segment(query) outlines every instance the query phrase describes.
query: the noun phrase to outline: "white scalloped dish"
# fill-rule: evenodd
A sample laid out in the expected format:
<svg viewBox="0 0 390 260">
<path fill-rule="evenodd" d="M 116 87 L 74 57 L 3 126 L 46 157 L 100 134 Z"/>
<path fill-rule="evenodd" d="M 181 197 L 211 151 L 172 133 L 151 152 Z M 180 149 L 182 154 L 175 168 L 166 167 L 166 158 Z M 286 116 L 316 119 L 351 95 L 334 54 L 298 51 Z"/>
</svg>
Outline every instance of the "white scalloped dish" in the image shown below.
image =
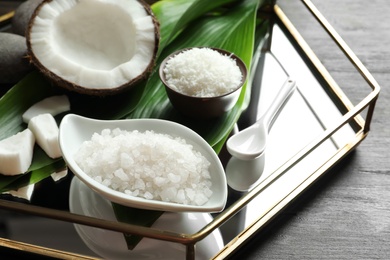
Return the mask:
<svg viewBox="0 0 390 260">
<path fill-rule="evenodd" d="M 97 120 L 71 114 L 64 117 L 60 125 L 59 138 L 60 147 L 65 161 L 74 174 L 89 187 L 105 198 L 113 202 L 126 206 L 144 209 L 177 212 L 219 212 L 223 210 L 226 204 L 227 196 L 227 186 L 225 173 L 222 165 L 217 155 L 210 145 L 199 135 L 192 130 L 180 124 L 166 120 L 156 119 L 140 119 L 118 120 Z M 211 186 L 212 194 L 208 201 L 201 206 L 147 199 L 126 194 L 112 189 L 95 180 L 81 169 L 75 161 L 74 156 L 84 141 L 88 141 L 94 133 L 99 133 L 106 128 L 113 129 L 118 128 L 122 130 L 130 131 L 134 130 L 143 131 L 151 130 L 157 133 L 168 134 L 174 137 L 179 137 L 185 139 L 188 144 L 192 145 L 194 149 L 202 154 L 210 163 L 209 171 L 211 176 L 212 188 Z"/>
</svg>

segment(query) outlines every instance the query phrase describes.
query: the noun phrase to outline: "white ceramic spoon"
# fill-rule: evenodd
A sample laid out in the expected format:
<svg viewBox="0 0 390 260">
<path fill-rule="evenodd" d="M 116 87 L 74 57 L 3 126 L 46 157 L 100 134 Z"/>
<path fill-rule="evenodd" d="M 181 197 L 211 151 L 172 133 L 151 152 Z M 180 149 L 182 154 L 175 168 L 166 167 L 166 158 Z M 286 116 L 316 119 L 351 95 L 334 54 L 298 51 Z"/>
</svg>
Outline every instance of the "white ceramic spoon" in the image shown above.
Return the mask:
<svg viewBox="0 0 390 260">
<path fill-rule="evenodd" d="M 271 105 L 261 118 L 255 123 L 251 126 L 236 134 L 229 138 L 227 142 L 227 149 L 232 156 L 242 160 L 252 160 L 260 156 L 264 152 L 267 140 L 268 133 L 270 128 L 273 121 L 279 113 L 278 113 L 293 92 L 296 88 L 296 83 L 293 79 L 288 79 L 281 88 L 275 98 Z"/>
</svg>

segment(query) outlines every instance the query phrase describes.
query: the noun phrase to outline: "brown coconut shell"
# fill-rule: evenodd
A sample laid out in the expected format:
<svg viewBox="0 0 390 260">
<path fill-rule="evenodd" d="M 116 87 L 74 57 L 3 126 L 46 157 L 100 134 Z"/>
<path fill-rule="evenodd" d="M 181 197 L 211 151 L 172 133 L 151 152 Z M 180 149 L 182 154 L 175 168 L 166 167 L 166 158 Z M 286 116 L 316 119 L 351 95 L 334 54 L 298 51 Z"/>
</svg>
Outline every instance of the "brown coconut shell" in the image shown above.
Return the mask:
<svg viewBox="0 0 390 260">
<path fill-rule="evenodd" d="M 155 44 L 153 52 L 153 57 L 149 64 L 142 74 L 134 78 L 130 81 L 117 87 L 113 88 L 108 88 L 92 89 L 81 86 L 62 78 L 43 65 L 39 60 L 34 54 L 32 50 L 31 41 L 31 28 L 33 27 L 35 19 L 44 5 L 51 2 L 56 0 L 43 0 L 41 4 L 39 4 L 33 13 L 31 18 L 29 22 L 26 34 L 27 50 L 27 55 L 30 61 L 51 83 L 55 85 L 77 93 L 95 96 L 102 96 L 115 95 L 121 93 L 130 89 L 135 86 L 140 82 L 148 77 L 156 64 L 156 59 L 160 41 L 160 25 L 151 8 L 149 4 L 142 0 L 136 0 L 142 4 L 146 11 L 152 18 L 155 30 Z"/>
</svg>

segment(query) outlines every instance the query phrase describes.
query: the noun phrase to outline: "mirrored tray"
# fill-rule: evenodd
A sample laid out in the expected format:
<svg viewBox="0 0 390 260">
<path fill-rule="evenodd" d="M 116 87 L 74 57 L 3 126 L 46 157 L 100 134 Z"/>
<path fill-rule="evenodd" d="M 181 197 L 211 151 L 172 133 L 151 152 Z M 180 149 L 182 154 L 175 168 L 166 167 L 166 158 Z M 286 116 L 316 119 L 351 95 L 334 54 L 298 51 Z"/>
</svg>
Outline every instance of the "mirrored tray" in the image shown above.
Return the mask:
<svg viewBox="0 0 390 260">
<path fill-rule="evenodd" d="M 224 259 L 230 255 L 255 234 L 271 222 L 273 218 L 339 161 L 357 146 L 368 134 L 376 99 L 379 93 L 379 86 L 362 64 L 310 1 L 302 1 L 302 8 L 306 7 L 308 12 L 344 56 L 348 59 L 356 77 L 362 78 L 362 83 L 357 87 L 365 89 L 362 99 L 357 101 L 349 100 L 342 85 L 338 84 L 291 22 L 279 4 L 274 6 L 270 12 L 264 13 L 270 21 L 268 37 L 261 43 L 256 54 L 257 65 L 253 80 L 250 105 L 238 121 L 235 131 L 246 128 L 258 119 L 267 108 L 287 77 L 293 77 L 297 83 L 297 89 L 291 97 L 271 129 L 265 157 L 258 171 L 260 177 L 248 192 L 239 192 L 229 188 L 228 204 L 222 213 L 204 216 L 182 216 L 181 219 L 190 218 L 197 224 L 191 229 L 181 227 L 172 229 L 166 227 L 172 224 L 160 224 L 148 229 L 117 222 L 105 211 L 95 212 L 79 205 L 102 205 L 101 198 L 96 197 L 92 192 L 79 187 L 78 181 L 69 179 L 57 184 L 43 182 L 42 186 L 53 186 L 63 194 L 67 204 L 70 193 L 71 212 L 48 204 L 28 204 L 4 200 L 0 200 L 0 208 L 12 212 L 16 212 L 29 216 L 33 215 L 71 225 L 75 224 L 78 233 L 72 233 L 76 247 L 62 245 L 57 247 L 47 243 L 35 243 L 34 239 L 24 240 L 14 236 L 0 238 L 0 246 L 55 258 L 69 259 L 73 258 L 86 259 L 115 256 L 108 251 L 102 252 L 101 233 L 110 236 L 119 232 L 142 235 L 154 241 L 144 246 L 151 252 L 172 247 L 180 258 L 195 259 L 213 258 Z M 230 158 L 225 149 L 219 155 L 225 166 Z M 78 234 L 89 247 L 83 246 Z M 73 198 L 82 198 L 87 201 L 78 200 Z M 157 257 L 164 259 L 163 253 Z M 244 179 L 247 173 L 241 172 Z"/>
</svg>

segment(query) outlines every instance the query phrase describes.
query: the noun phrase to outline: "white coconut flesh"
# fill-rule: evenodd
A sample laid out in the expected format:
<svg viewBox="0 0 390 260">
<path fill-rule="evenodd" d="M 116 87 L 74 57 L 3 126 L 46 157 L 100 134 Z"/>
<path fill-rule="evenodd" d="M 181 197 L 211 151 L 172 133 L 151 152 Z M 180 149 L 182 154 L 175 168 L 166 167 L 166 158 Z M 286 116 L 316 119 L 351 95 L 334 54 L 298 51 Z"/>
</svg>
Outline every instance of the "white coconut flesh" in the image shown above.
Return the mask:
<svg viewBox="0 0 390 260">
<path fill-rule="evenodd" d="M 156 26 L 151 15 L 146 10 L 143 4 L 136 0 L 54 0 L 43 4 L 37 11 L 37 15 L 32 19 L 30 26 L 29 42 L 32 53 L 42 66 L 62 79 L 80 87 L 90 89 L 114 89 L 126 84 L 143 74 L 149 69 L 151 63 L 154 59 L 156 44 Z"/>
</svg>

